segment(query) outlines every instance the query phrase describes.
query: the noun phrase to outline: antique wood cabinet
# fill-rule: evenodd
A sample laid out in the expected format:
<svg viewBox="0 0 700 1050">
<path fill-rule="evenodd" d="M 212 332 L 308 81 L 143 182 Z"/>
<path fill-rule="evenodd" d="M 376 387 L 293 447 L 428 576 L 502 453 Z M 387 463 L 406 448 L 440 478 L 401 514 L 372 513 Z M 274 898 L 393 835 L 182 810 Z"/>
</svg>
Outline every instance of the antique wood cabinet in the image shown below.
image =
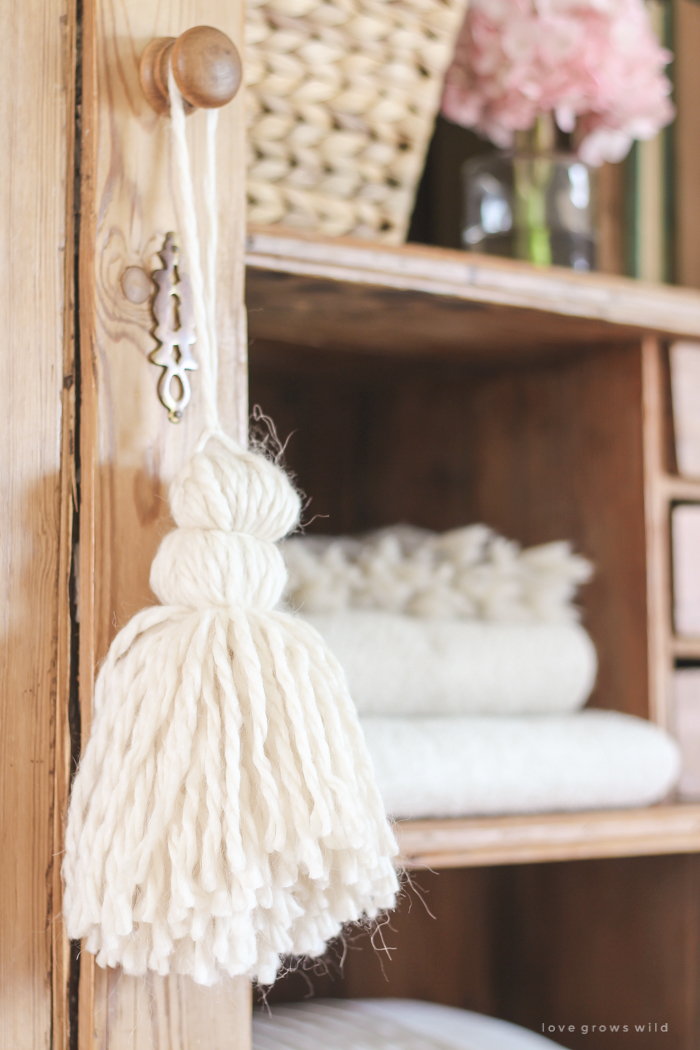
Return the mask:
<svg viewBox="0 0 700 1050">
<path fill-rule="evenodd" d="M 700 339 L 700 293 L 596 275 L 581 275 L 416 245 L 395 249 L 255 227 L 247 247 L 251 402 L 273 417 L 286 446 L 286 460 L 309 498 L 307 531 L 344 534 L 403 521 L 440 530 L 480 521 L 528 545 L 567 537 L 596 564 L 594 579 L 581 592 L 583 619 L 599 651 L 600 671 L 591 704 L 640 716 L 672 729 L 671 677 L 676 660 L 700 656 L 700 641 L 674 637 L 671 620 L 669 518 L 674 501 L 700 501 L 700 484 L 678 477 L 673 449 L 667 347 L 675 338 Z M 394 948 L 385 954 L 360 937 L 348 940 L 342 972 L 334 964 L 283 980 L 271 997 L 305 996 L 310 982 L 322 994 L 418 997 L 483 1010 L 541 1031 L 542 1023 L 576 1023 L 579 1033 L 560 1038 L 565 1046 L 589 1045 L 580 1024 L 669 1022 L 665 1045 L 684 1050 L 697 1046 L 698 908 L 700 901 L 700 806 L 669 799 L 663 805 L 634 810 L 399 823 L 398 833 L 410 878 L 405 901 L 373 944 Z M 634 1046 L 656 1046 L 660 1036 L 652 1027 Z M 596 1047 L 614 1046 L 617 1035 L 596 1033 Z"/>
<path fill-rule="evenodd" d="M 165 122 L 149 109 L 138 86 L 138 58 L 149 40 L 200 24 L 215 24 L 242 45 L 242 5 L 228 0 L 81 0 L 26 0 L 3 5 L 2 282 L 5 381 L 0 388 L 3 441 L 0 528 L 4 590 L 0 703 L 2 852 L 0 856 L 0 1046 L 19 1050 L 244 1049 L 250 1043 L 250 989 L 240 980 L 204 992 L 183 979 L 136 980 L 99 968 L 66 939 L 61 919 L 60 865 L 70 776 L 89 728 L 93 675 L 118 627 L 150 600 L 148 569 L 157 544 L 169 526 L 166 485 L 199 431 L 196 403 L 179 428 L 172 427 L 155 395 L 148 278 L 173 219 Z M 700 500 L 700 488 L 676 475 L 670 432 L 666 345 L 677 336 L 700 339 L 700 295 L 612 279 L 582 277 L 415 247 L 396 250 L 258 229 L 249 234 L 247 263 L 253 399 L 273 416 L 281 432 L 296 431 L 287 451 L 322 531 L 353 531 L 402 519 L 440 529 L 480 518 L 526 543 L 568 536 L 598 564 L 597 578 L 584 593 L 585 619 L 600 652 L 601 672 L 594 702 L 670 724 L 669 679 L 674 660 L 700 658 L 700 642 L 676 640 L 670 624 L 668 521 L 673 500 Z M 385 964 L 359 939 L 352 941 L 341 980 L 312 972 L 309 979 L 328 994 L 411 995 L 482 1009 L 539 1028 L 540 1022 L 648 1014 L 672 1024 L 666 1046 L 691 1050 L 698 1046 L 697 975 L 700 971 L 700 807 L 669 800 L 662 806 L 629 812 L 407 823 L 398 828 L 405 862 L 435 918 L 409 893 L 383 936 L 394 952 Z M 228 430 L 242 437 L 246 428 L 246 325 L 243 307 L 243 99 L 221 116 L 219 297 L 222 356 L 221 410 Z M 295 997 L 306 981 L 292 977 L 270 995 Z M 202 129 L 195 114 L 189 127 L 197 157 Z"/>
</svg>

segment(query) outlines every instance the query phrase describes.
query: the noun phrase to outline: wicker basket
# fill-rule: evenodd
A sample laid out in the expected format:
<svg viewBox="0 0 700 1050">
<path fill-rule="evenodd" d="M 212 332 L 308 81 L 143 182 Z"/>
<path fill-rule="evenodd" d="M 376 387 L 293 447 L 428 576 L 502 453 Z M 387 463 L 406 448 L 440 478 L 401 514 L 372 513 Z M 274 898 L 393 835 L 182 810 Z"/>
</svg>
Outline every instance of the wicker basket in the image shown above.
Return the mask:
<svg viewBox="0 0 700 1050">
<path fill-rule="evenodd" d="M 249 112 L 248 215 L 251 222 L 283 225 L 337 236 L 347 234 L 396 244 L 405 240 L 415 192 L 440 99 L 442 83 L 464 15 L 467 0 L 247 0 L 246 80 Z"/>
</svg>

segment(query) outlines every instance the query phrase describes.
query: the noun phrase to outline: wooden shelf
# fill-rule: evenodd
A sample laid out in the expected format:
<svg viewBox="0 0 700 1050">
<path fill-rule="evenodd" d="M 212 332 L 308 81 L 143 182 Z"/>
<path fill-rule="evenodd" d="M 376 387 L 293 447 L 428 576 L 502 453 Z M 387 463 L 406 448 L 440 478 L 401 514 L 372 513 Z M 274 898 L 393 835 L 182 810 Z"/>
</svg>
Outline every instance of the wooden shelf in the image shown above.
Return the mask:
<svg viewBox="0 0 700 1050">
<path fill-rule="evenodd" d="M 599 572 L 582 598 L 586 623 L 601 656 L 596 703 L 671 725 L 670 673 L 674 656 L 700 657 L 700 640 L 670 640 L 669 502 L 700 499 L 700 483 L 669 474 L 663 341 L 681 336 L 700 340 L 700 292 L 414 245 L 393 247 L 266 228 L 249 229 L 246 260 L 252 398 L 272 414 L 284 434 L 293 433 L 288 463 L 314 500 L 313 511 L 330 531 L 351 532 L 401 519 L 441 530 L 480 519 L 528 544 L 566 536 L 595 560 Z M 398 829 L 403 861 L 409 868 L 468 867 L 561 860 L 700 852 L 700 805 L 671 804 L 635 810 L 401 822 Z M 426 367 L 426 359 L 453 358 L 448 367 Z M 414 366 L 403 358 L 423 358 Z"/>
<path fill-rule="evenodd" d="M 700 638 L 679 637 L 675 636 L 671 638 L 671 648 L 672 654 L 675 658 L 686 659 L 700 659 Z"/>
<path fill-rule="evenodd" d="M 700 480 L 690 479 L 674 475 L 664 474 L 659 480 L 659 484 L 662 491 L 666 498 L 671 501 L 681 501 L 685 500 L 692 501 L 700 501 Z"/>
<path fill-rule="evenodd" d="M 253 354 L 256 340 L 270 340 L 334 350 L 348 349 L 418 355 L 457 354 L 487 361 L 559 354 L 585 346 L 636 339 L 644 332 L 700 338 L 700 292 L 596 274 L 577 274 L 561 268 L 538 268 L 522 263 L 457 251 L 414 245 L 391 247 L 343 238 L 337 240 L 251 226 L 247 242 L 247 297 Z"/>
<path fill-rule="evenodd" d="M 700 804 L 675 804 L 636 809 L 520 816 L 438 820 L 402 821 L 396 827 L 402 862 L 409 869 L 431 869 L 529 863 L 567 860 L 700 852 Z"/>
</svg>

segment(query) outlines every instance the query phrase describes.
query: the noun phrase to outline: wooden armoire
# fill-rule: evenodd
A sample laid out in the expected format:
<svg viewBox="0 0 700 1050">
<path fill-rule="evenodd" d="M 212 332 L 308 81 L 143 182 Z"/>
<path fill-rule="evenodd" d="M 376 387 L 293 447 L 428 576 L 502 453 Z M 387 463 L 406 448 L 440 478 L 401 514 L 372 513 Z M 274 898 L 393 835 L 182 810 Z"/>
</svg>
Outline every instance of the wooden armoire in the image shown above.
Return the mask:
<svg viewBox="0 0 700 1050">
<path fill-rule="evenodd" d="M 3 355 L 0 544 L 4 593 L 0 701 L 0 1050 L 248 1050 L 252 991 L 241 979 L 204 991 L 185 979 L 133 979 L 101 968 L 66 938 L 61 919 L 60 865 L 70 776 L 89 728 L 93 675 L 117 629 L 152 598 L 147 573 L 159 540 L 171 526 L 165 497 L 170 478 L 199 430 L 196 400 L 176 428 L 156 397 L 149 277 L 174 218 L 167 167 L 167 127 L 144 99 L 138 80 L 139 57 L 149 41 L 200 24 L 220 27 L 242 48 L 243 6 L 236 0 L 26 0 L 3 5 L 2 276 Z M 339 533 L 405 520 L 439 529 L 482 519 L 525 544 L 570 537 L 599 567 L 584 597 L 585 620 L 600 651 L 601 673 L 594 702 L 671 724 L 669 678 L 676 660 L 700 660 L 700 641 L 675 638 L 670 617 L 668 519 L 673 501 L 700 501 L 700 487 L 678 477 L 671 438 L 666 347 L 676 337 L 700 340 L 700 294 L 523 266 L 416 247 L 391 249 L 266 229 L 245 231 L 242 96 L 221 113 L 219 137 L 221 192 L 219 278 L 222 419 L 232 435 L 244 436 L 248 417 L 244 266 L 247 261 L 252 397 L 291 439 L 287 458 L 320 516 L 311 528 Z M 642 811 L 408 823 L 397 829 L 413 883 L 386 931 L 391 960 L 360 935 L 350 940 L 342 971 L 334 960 L 280 981 L 268 1000 L 300 998 L 308 994 L 416 997 L 481 1010 L 539 1030 L 542 1023 L 642 1017 L 671 1024 L 664 1048 L 694 1050 L 700 1045 L 700 806 L 668 802 Z M 196 113 L 189 124 L 196 157 L 203 130 Z M 654 1034 L 638 1037 L 635 1047 L 663 1045 Z M 619 1045 L 600 1035 L 596 1050 Z"/>
</svg>

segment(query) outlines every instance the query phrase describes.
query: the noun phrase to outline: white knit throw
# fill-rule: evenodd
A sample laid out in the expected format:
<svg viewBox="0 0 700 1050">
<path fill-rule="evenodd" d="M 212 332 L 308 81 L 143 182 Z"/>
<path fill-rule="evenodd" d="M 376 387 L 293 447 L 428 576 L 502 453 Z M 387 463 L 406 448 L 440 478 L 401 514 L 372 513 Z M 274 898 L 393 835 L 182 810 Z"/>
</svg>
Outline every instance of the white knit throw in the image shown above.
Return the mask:
<svg viewBox="0 0 700 1050">
<path fill-rule="evenodd" d="M 151 567 L 151 587 L 163 605 L 142 609 L 115 638 L 96 681 L 92 730 L 73 785 L 66 833 L 64 914 L 70 938 L 83 938 L 101 966 L 122 966 L 127 973 L 190 974 L 197 983 L 212 984 L 223 975 L 249 975 L 266 984 L 274 980 L 282 955 L 318 956 L 345 921 L 375 916 L 394 905 L 397 882 L 391 858 L 397 853 L 344 674 L 314 628 L 276 608 L 286 584 L 286 567 L 276 544 L 298 521 L 300 500 L 285 474 L 264 456 L 243 450 L 220 430 L 216 402 L 216 339 L 213 302 L 216 214 L 214 151 L 215 118 L 208 116 L 208 247 L 205 284 L 200 257 L 182 101 L 171 77 L 173 151 L 184 250 L 192 281 L 203 406 L 208 429 L 172 486 L 169 500 L 177 529 L 165 537 Z"/>
<path fill-rule="evenodd" d="M 289 605 L 306 614 L 335 612 L 347 608 L 376 609 L 423 618 L 443 618 L 517 623 L 566 622 L 578 619 L 579 613 L 573 601 L 578 585 L 590 579 L 593 565 L 572 551 L 569 542 L 553 542 L 522 550 L 517 543 L 500 536 L 484 525 L 473 525 L 439 533 L 401 524 L 358 537 L 305 536 L 292 538 L 281 545 L 289 574 L 286 596 Z"/>
</svg>

